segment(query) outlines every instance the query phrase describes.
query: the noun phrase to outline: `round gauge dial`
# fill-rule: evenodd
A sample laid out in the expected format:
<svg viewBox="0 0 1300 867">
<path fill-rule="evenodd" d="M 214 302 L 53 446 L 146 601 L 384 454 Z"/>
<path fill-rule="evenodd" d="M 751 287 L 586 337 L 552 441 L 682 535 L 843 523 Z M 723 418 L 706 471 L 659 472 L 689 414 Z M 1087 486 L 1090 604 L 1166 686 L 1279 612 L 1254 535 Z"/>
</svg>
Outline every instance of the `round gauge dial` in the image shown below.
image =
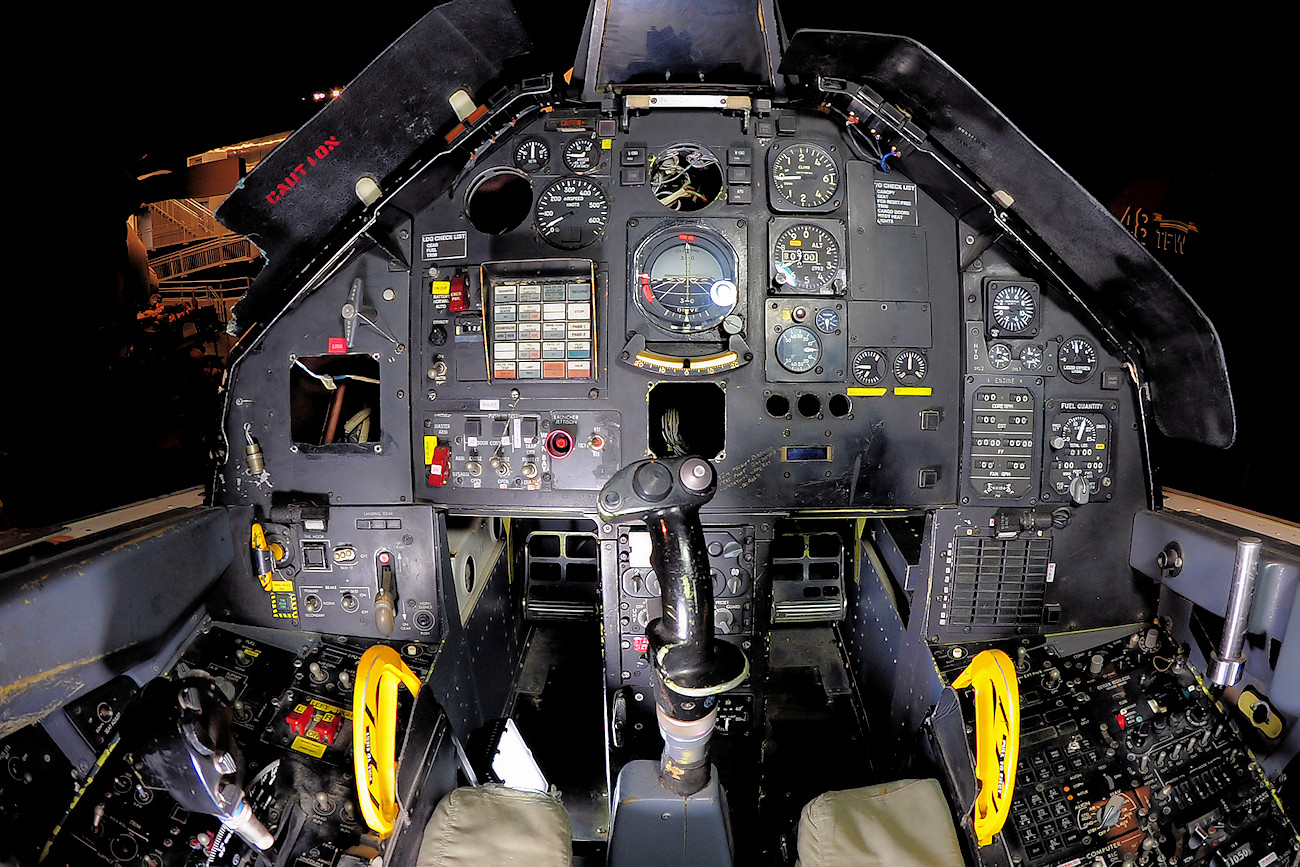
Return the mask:
<svg viewBox="0 0 1300 867">
<path fill-rule="evenodd" d="M 1058 355 L 1058 367 L 1062 375 L 1069 381 L 1075 383 L 1084 383 L 1091 378 L 1097 367 L 1098 357 L 1096 348 L 1084 337 L 1076 336 L 1067 340 L 1061 345 Z"/>
<path fill-rule="evenodd" d="M 1006 370 L 1010 365 L 1013 358 L 1011 349 L 1006 343 L 993 343 L 988 348 L 989 363 L 995 370 Z"/>
<path fill-rule="evenodd" d="M 834 236 L 825 228 L 808 223 L 803 223 L 786 228 L 776 238 L 773 251 L 773 278 L 778 285 L 807 292 L 817 292 L 832 285 L 839 274 L 841 267 L 840 247 Z"/>
<path fill-rule="evenodd" d="M 924 354 L 917 350 L 902 350 L 896 355 L 893 366 L 894 375 L 899 382 L 904 384 L 921 382 L 928 372 L 928 362 Z"/>
<path fill-rule="evenodd" d="M 827 334 L 833 334 L 839 329 L 841 320 L 838 312 L 829 308 L 823 308 L 816 313 L 815 322 L 818 331 Z"/>
<path fill-rule="evenodd" d="M 591 171 L 599 166 L 601 151 L 599 143 L 594 136 L 581 136 L 569 141 L 563 149 L 563 162 L 572 171 L 576 173 L 583 173 Z"/>
<path fill-rule="evenodd" d="M 1042 369 L 1044 362 L 1044 352 L 1041 346 L 1034 344 L 1028 344 L 1021 350 L 1020 359 L 1022 368 L 1027 371 L 1036 371 Z"/>
<path fill-rule="evenodd" d="M 585 178 L 569 177 L 560 179 L 546 186 L 539 195 L 535 209 L 535 220 L 537 231 L 546 242 L 562 249 L 577 249 L 590 245 L 603 236 L 607 222 L 609 205 L 605 193 L 597 184 Z"/>
<path fill-rule="evenodd" d="M 1068 417 L 1061 425 L 1063 438 L 1066 444 L 1073 451 L 1082 449 L 1081 455 L 1089 455 L 1097 442 L 1097 426 L 1089 417 L 1082 415 Z"/>
<path fill-rule="evenodd" d="M 1037 311 L 1037 303 L 1035 297 L 1025 286 L 1018 284 L 1010 284 L 997 289 L 992 302 L 992 312 L 994 321 L 997 327 L 1010 334 L 1022 333 L 1034 322 Z"/>
<path fill-rule="evenodd" d="M 886 360 L 882 353 L 874 349 L 862 349 L 854 357 L 852 363 L 852 371 L 856 380 L 863 385 L 871 386 L 879 384 L 884 379 L 887 368 Z"/>
<path fill-rule="evenodd" d="M 813 369 L 820 360 L 822 352 L 821 341 L 813 330 L 801 325 L 786 328 L 777 339 L 775 350 L 778 363 L 790 373 L 804 373 Z"/>
<path fill-rule="evenodd" d="M 735 308 L 738 301 L 737 275 L 738 259 L 734 249 L 723 237 L 712 230 L 697 226 L 668 226 L 647 237 L 637 249 L 634 259 L 631 293 L 638 307 L 655 325 L 670 331 L 690 333 L 717 327 Z"/>
<path fill-rule="evenodd" d="M 531 173 L 541 171 L 548 165 L 550 157 L 550 148 L 544 140 L 534 137 L 524 139 L 518 144 L 513 153 L 514 165 L 520 170 Z"/>
<path fill-rule="evenodd" d="M 828 150 L 818 145 L 807 143 L 798 143 L 785 148 L 772 160 L 771 187 L 785 203 L 799 209 L 814 209 L 826 207 L 832 200 L 839 187 L 839 170 L 835 160 Z"/>
</svg>

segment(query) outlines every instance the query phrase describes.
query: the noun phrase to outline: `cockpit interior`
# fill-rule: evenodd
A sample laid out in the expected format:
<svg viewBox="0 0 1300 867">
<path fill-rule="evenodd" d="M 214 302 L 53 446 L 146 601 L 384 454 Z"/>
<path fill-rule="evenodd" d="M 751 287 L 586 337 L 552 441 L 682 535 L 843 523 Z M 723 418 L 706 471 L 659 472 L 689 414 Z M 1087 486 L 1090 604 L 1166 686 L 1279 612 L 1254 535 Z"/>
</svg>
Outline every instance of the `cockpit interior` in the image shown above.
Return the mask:
<svg viewBox="0 0 1300 867">
<path fill-rule="evenodd" d="M 264 251 L 267 265 L 234 311 L 238 344 L 223 381 L 218 454 L 205 504 L 119 525 L 0 571 L 0 864 L 307 867 L 521 862 L 440 853 L 439 833 L 478 814 L 496 837 L 550 838 L 473 799 L 503 788 L 558 819 L 572 865 L 932 864 L 1061 867 L 1300 864 L 1295 815 L 1300 708 L 1300 538 L 1285 522 L 1170 506 L 1151 467 L 1157 435 L 1226 448 L 1237 427 L 1216 329 L 1174 278 L 1093 198 L 939 57 L 907 37 L 827 30 L 785 31 L 770 2 L 594 2 L 572 70 L 531 65 L 532 37 L 504 0 L 455 0 L 432 9 L 239 183 L 217 216 Z M 857 813 L 867 849 L 833 857 L 827 793 L 891 798 L 923 780 L 932 799 Z"/>
</svg>

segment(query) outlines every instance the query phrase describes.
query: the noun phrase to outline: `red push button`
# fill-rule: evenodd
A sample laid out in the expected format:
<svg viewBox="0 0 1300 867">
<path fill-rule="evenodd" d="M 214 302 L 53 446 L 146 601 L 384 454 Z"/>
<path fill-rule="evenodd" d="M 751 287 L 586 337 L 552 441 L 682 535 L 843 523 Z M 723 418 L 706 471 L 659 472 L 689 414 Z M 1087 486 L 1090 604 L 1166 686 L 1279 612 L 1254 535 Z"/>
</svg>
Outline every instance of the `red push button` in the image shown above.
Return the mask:
<svg viewBox="0 0 1300 867">
<path fill-rule="evenodd" d="M 570 434 L 566 431 L 557 429 L 552 431 L 546 438 L 545 445 L 546 451 L 554 458 L 564 458 L 572 451 L 574 443 Z"/>
</svg>

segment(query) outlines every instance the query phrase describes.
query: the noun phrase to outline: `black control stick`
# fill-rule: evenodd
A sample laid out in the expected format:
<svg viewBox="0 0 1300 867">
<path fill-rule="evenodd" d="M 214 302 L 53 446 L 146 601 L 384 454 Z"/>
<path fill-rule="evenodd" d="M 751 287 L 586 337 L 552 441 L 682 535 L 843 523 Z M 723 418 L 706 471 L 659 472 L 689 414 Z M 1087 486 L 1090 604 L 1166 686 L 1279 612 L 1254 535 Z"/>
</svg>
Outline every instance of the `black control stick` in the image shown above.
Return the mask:
<svg viewBox="0 0 1300 867">
<path fill-rule="evenodd" d="M 611 522 L 643 521 L 649 530 L 652 544 L 651 561 L 660 582 L 663 615 L 646 626 L 653 665 L 659 726 L 665 742 L 660 771 L 661 782 L 673 793 L 685 797 L 700 791 L 709 781 L 708 744 L 717 716 L 717 696 L 739 685 L 748 675 L 748 661 L 740 648 L 714 639 L 714 604 L 710 569 L 699 510 L 716 492 L 716 472 L 709 462 L 696 456 L 642 460 L 618 471 L 599 493 L 598 506 L 602 517 Z"/>
<path fill-rule="evenodd" d="M 147 685 L 134 710 L 144 733 L 130 746 L 136 771 L 147 784 L 166 789 L 183 809 L 217 816 L 226 827 L 260 850 L 268 849 L 275 841 L 244 798 L 242 756 L 233 736 L 231 705 L 213 678 L 194 673 L 178 682 L 157 677 Z"/>
</svg>

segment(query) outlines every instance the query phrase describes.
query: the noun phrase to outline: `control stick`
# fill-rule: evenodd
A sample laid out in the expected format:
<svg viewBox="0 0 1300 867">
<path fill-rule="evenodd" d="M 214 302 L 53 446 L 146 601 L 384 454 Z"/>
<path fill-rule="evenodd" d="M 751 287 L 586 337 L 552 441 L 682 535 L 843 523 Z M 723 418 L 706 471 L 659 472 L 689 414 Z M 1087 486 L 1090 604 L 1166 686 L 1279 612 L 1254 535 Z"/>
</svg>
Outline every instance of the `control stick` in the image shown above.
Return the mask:
<svg viewBox="0 0 1300 867">
<path fill-rule="evenodd" d="M 696 456 L 641 460 L 618 471 L 597 496 L 601 517 L 613 523 L 645 522 L 652 542 L 651 561 L 659 580 L 663 615 L 649 623 L 646 630 L 653 669 L 658 723 L 665 742 L 659 774 L 664 787 L 685 798 L 703 789 L 709 781 L 708 745 L 717 717 L 718 696 L 739 685 L 749 675 L 748 661 L 739 647 L 714 639 L 714 605 L 709 564 L 699 510 L 716 492 L 716 471 L 708 461 Z"/>
<path fill-rule="evenodd" d="M 131 747 L 136 771 L 149 786 L 165 788 L 183 809 L 216 816 L 227 827 L 257 849 L 266 850 L 275 842 L 272 835 L 254 814 L 243 793 L 243 760 L 232 731 L 233 709 L 213 678 L 197 673 L 178 681 L 156 678 L 147 685 L 135 710 L 145 734 Z"/>
</svg>

